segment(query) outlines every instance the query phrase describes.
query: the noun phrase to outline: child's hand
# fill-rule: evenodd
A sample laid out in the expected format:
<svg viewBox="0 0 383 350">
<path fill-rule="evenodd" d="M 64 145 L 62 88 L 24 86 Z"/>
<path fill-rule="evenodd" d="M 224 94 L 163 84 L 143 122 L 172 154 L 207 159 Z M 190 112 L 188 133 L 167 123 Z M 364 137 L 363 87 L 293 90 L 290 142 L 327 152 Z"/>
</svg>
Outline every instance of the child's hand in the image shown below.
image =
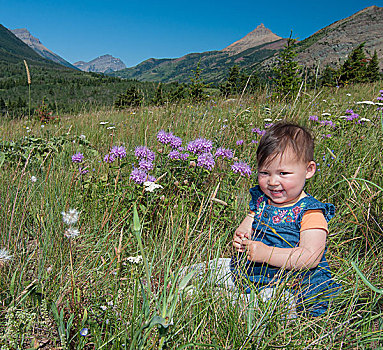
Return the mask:
<svg viewBox="0 0 383 350">
<path fill-rule="evenodd" d="M 235 232 L 233 239 L 233 245 L 236 251 L 239 252 L 245 252 L 246 250 L 245 246 L 242 245 L 243 240 L 252 238 L 251 237 L 251 232 L 247 231 L 249 230 L 243 230 L 240 226 Z"/>
<path fill-rule="evenodd" d="M 262 242 L 245 239 L 241 242 L 243 247 L 247 252 L 247 257 L 250 261 L 262 263 L 267 261 L 270 255 L 269 251 L 269 247 L 263 243 Z"/>
</svg>

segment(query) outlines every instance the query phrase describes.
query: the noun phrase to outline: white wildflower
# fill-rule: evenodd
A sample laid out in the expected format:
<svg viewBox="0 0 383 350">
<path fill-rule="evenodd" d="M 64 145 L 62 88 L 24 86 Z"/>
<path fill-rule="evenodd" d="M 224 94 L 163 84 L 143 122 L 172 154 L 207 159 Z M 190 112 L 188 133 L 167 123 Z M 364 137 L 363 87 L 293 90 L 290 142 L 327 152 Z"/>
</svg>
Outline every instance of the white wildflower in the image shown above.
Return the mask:
<svg viewBox="0 0 383 350">
<path fill-rule="evenodd" d="M 111 126 L 106 128 L 109 130 L 115 129 L 115 126 Z"/>
<path fill-rule="evenodd" d="M 6 263 L 12 259 L 12 255 L 10 255 L 8 251 L 6 249 L 2 248 L 0 250 L 0 267 L 4 266 Z"/>
<path fill-rule="evenodd" d="M 326 102 L 328 101 L 324 99 L 323 101 L 322 99 L 322 102 Z"/>
<path fill-rule="evenodd" d="M 107 306 L 103 305 L 99 307 L 104 311 L 107 309 Z"/>
<path fill-rule="evenodd" d="M 322 116 L 331 116 L 331 113 L 330 113 L 324 112 L 326 113 L 322 113 Z"/>
<path fill-rule="evenodd" d="M 86 138 L 86 136 L 82 134 L 78 137 L 80 137 L 80 139 L 85 140 Z"/>
<path fill-rule="evenodd" d="M 109 123 L 108 121 L 103 121 L 98 124 L 102 125 L 105 125 Z"/>
<path fill-rule="evenodd" d="M 30 181 L 33 183 L 37 182 L 37 177 L 33 176 L 31 176 Z"/>
<path fill-rule="evenodd" d="M 264 121 L 267 122 L 272 122 L 272 119 L 270 118 L 265 118 Z"/>
<path fill-rule="evenodd" d="M 63 217 L 63 222 L 68 225 L 72 225 L 76 223 L 77 223 L 79 216 L 79 212 L 75 209 L 69 209 L 69 211 L 67 212 L 63 212 L 61 213 Z"/>
<path fill-rule="evenodd" d="M 64 235 L 68 238 L 72 238 L 70 239 L 77 237 L 79 234 L 80 233 L 78 229 L 73 227 L 68 227 L 70 228 L 66 229 Z"/>
<path fill-rule="evenodd" d="M 164 187 L 154 182 L 148 181 L 145 182 L 143 184 L 145 187 L 145 191 L 148 192 L 152 192 L 156 189 L 160 188 L 161 189 Z"/>
<path fill-rule="evenodd" d="M 138 264 L 142 263 L 142 259 L 143 260 L 141 255 L 136 256 L 138 257 L 128 257 L 126 260 L 131 263 Z"/>
<path fill-rule="evenodd" d="M 360 117 L 359 122 L 370 122 L 371 120 L 367 118 L 361 118 Z"/>
<path fill-rule="evenodd" d="M 351 96 L 351 94 L 349 93 L 347 93 L 346 96 Z"/>
<path fill-rule="evenodd" d="M 46 125 L 41 125 L 41 128 L 44 128 L 45 126 Z"/>
</svg>

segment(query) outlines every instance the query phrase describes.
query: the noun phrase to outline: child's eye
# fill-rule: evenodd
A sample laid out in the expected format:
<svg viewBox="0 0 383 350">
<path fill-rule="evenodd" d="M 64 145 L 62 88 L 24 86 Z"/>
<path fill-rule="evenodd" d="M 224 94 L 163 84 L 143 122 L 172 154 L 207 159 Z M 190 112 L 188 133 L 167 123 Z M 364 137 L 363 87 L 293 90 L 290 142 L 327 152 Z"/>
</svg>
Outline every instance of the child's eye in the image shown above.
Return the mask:
<svg viewBox="0 0 383 350">
<path fill-rule="evenodd" d="M 258 172 L 258 175 L 264 176 L 267 175 L 267 172 L 261 171 L 262 172 Z"/>
<path fill-rule="evenodd" d="M 288 175 L 290 173 L 286 172 L 280 172 L 280 175 Z"/>
</svg>

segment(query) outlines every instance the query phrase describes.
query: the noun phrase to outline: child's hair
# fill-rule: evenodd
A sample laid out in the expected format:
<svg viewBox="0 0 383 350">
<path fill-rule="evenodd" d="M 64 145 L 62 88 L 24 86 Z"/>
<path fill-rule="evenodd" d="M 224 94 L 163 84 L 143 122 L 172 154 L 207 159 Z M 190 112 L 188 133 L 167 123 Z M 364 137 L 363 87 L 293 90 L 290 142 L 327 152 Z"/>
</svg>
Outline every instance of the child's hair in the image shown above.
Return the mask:
<svg viewBox="0 0 383 350">
<path fill-rule="evenodd" d="M 282 154 L 289 148 L 293 151 L 298 160 L 305 162 L 311 162 L 314 158 L 314 141 L 313 137 L 309 131 L 303 127 L 289 122 L 280 122 L 271 126 L 266 132 L 261 139 L 256 154 L 258 167 L 262 166 L 266 163 L 274 159 L 278 154 Z"/>
</svg>

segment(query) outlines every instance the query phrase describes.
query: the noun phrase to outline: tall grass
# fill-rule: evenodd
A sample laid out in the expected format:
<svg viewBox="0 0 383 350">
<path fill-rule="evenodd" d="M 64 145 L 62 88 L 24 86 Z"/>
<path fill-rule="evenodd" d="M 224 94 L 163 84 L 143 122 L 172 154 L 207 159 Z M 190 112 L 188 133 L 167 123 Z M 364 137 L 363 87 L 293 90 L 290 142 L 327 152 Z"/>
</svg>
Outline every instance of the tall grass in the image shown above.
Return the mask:
<svg viewBox="0 0 383 350">
<path fill-rule="evenodd" d="M 376 111 L 376 106 L 355 103 L 379 97 L 380 85 L 361 85 L 347 88 L 306 92 L 293 103 L 271 99 L 266 91 L 250 97 L 226 101 L 220 99 L 199 104 L 180 104 L 118 112 L 106 110 L 65 117 L 56 123 L 41 124 L 34 120 L 2 121 L 0 139 L 9 142 L 31 137 L 44 140 L 60 140 L 60 146 L 40 155 L 34 147 L 24 148 L 25 156 L 10 162 L 8 155 L 0 170 L 0 248 L 6 248 L 12 257 L 0 270 L 0 343 L 3 348 L 28 348 L 119 349 L 123 347 L 149 349 L 163 348 L 250 349 L 288 348 L 303 349 L 369 349 L 382 347 L 382 309 L 381 294 L 364 282 L 353 268 L 354 263 L 374 288 L 382 288 L 382 155 L 381 111 Z M 166 161 L 165 148 L 155 140 L 159 129 L 170 130 L 186 142 L 199 137 L 210 138 L 217 147 L 229 147 L 236 151 L 234 156 L 254 166 L 257 135 L 251 129 L 282 118 L 296 121 L 312 128 L 316 136 L 316 158 L 319 170 L 307 185 L 307 191 L 323 201 L 335 203 L 337 215 L 330 223 L 328 260 L 336 279 L 342 283 L 343 289 L 323 317 L 310 318 L 300 314 L 296 320 L 286 320 L 283 300 L 260 301 L 253 312 L 207 283 L 183 288 L 180 267 L 218 257 L 228 257 L 232 254 L 231 241 L 234 231 L 247 211 L 249 187 L 255 184 L 255 175 L 249 179 L 232 174 L 224 164 L 209 172 Z M 134 148 L 139 145 L 145 145 L 164 155 L 154 172 L 163 188 L 150 194 L 128 179 L 134 162 Z M 60 213 L 74 207 L 80 212 L 78 238 L 68 241 Z M 124 144 L 129 154 L 124 162 L 108 165 L 101 160 L 111 146 Z M 81 175 L 70 157 L 78 151 L 84 154 L 89 173 Z M 359 124 L 338 118 L 350 109 L 371 121 Z M 310 115 L 336 122 L 336 129 L 309 120 Z M 135 204 L 137 209 L 136 225 L 132 225 Z M 244 146 L 235 145 L 238 139 L 244 139 Z"/>
</svg>

